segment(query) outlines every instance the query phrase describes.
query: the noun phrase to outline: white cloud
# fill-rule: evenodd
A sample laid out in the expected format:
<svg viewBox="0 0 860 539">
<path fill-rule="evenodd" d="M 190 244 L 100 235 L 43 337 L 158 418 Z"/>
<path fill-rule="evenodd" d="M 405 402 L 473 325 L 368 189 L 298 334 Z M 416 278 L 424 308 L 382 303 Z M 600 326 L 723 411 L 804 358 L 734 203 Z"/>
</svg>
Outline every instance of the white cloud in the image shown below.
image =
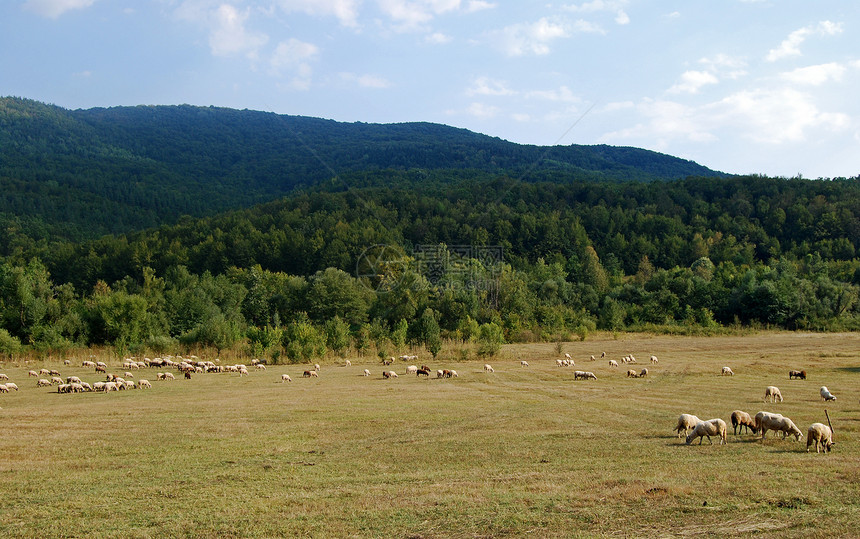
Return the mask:
<svg viewBox="0 0 860 539">
<path fill-rule="evenodd" d="M 435 32 L 430 34 L 425 37 L 425 42 L 436 45 L 441 45 L 449 43 L 454 39 L 450 36 L 440 32 Z"/>
<path fill-rule="evenodd" d="M 418 28 L 430 22 L 435 16 L 460 9 L 462 0 L 377 0 L 379 9 L 396 23 L 402 31 Z"/>
<path fill-rule="evenodd" d="M 293 75 L 291 86 L 297 89 L 305 90 L 310 87 L 312 72 L 309 62 L 318 55 L 320 49 L 315 45 L 292 38 L 278 44 L 269 62 L 271 74 L 279 76 L 287 72 Z"/>
<path fill-rule="evenodd" d="M 709 57 L 701 58 L 698 62 L 704 66 L 710 73 L 719 74 L 723 78 L 737 79 L 747 74 L 746 68 L 747 64 L 745 60 L 740 58 L 734 57 L 721 53 Z"/>
<path fill-rule="evenodd" d="M 488 9 L 492 9 L 497 7 L 497 4 L 489 2 L 482 0 L 470 0 L 466 7 L 466 13 L 472 13 Z"/>
<path fill-rule="evenodd" d="M 515 91 L 509 89 L 504 81 L 495 80 L 487 77 L 479 77 L 474 81 L 472 86 L 466 90 L 466 95 L 469 96 L 481 95 L 492 96 L 505 96 L 516 95 Z"/>
<path fill-rule="evenodd" d="M 314 16 L 333 16 L 337 18 L 342 26 L 353 27 L 357 26 L 358 10 L 360 4 L 360 0 L 277 0 L 277 5 L 284 11 L 288 13 L 293 12 L 300 12 Z"/>
<path fill-rule="evenodd" d="M 801 55 L 799 47 L 809 36 L 830 36 L 842 33 L 842 24 L 829 21 L 823 21 L 815 25 L 811 25 L 794 31 L 776 48 L 770 50 L 766 57 L 766 61 L 774 61 L 791 56 L 797 56 Z"/>
<path fill-rule="evenodd" d="M 539 90 L 531 91 L 526 94 L 526 98 L 534 98 L 554 102 L 577 103 L 583 101 L 577 96 L 566 86 L 562 86 L 557 89 L 549 90 Z"/>
<path fill-rule="evenodd" d="M 350 73 L 342 73 L 341 78 L 350 82 L 354 82 L 359 86 L 365 88 L 381 89 L 390 87 L 391 85 L 389 81 L 383 78 L 368 74 L 362 75 L 358 75 Z"/>
<path fill-rule="evenodd" d="M 821 112 L 808 94 L 787 88 L 773 90 L 755 90 L 739 92 L 729 96 L 711 106 L 717 119 L 732 126 L 756 142 L 772 144 L 778 144 L 786 142 L 797 142 L 806 140 L 808 129 L 825 126 L 829 131 L 845 128 L 849 123 L 849 117 L 843 113 Z"/>
<path fill-rule="evenodd" d="M 498 107 L 492 106 L 477 102 L 470 105 L 466 111 L 469 115 L 484 119 L 489 119 L 495 117 L 499 111 Z"/>
<path fill-rule="evenodd" d="M 76 9 L 82 9 L 90 7 L 96 0 L 26 0 L 23 5 L 24 9 L 45 17 L 52 18 L 56 18 L 68 11 Z"/>
<path fill-rule="evenodd" d="M 710 84 L 715 84 L 719 82 L 718 78 L 710 72 L 690 70 L 681 75 L 681 81 L 668 89 L 668 93 L 688 93 L 693 94 L 698 93 L 703 86 Z"/>
<path fill-rule="evenodd" d="M 249 9 L 241 12 L 229 4 L 223 4 L 210 14 L 211 24 L 211 30 L 209 38 L 209 45 L 214 56 L 231 56 L 240 53 L 244 53 L 250 57 L 256 57 L 258 49 L 267 43 L 269 37 L 264 34 L 247 31 L 245 24 L 249 16 Z"/>
<path fill-rule="evenodd" d="M 814 86 L 818 86 L 830 81 L 840 81 L 847 68 L 837 63 L 827 63 L 799 68 L 782 74 L 780 78 L 794 83 Z"/>
<path fill-rule="evenodd" d="M 615 22 L 620 25 L 624 25 L 630 23 L 630 18 L 624 10 L 627 0 L 593 0 L 579 5 L 574 4 L 563 6 L 564 10 L 572 12 L 585 13 L 594 13 L 604 11 L 615 12 Z"/>
<path fill-rule="evenodd" d="M 700 143 L 709 143 L 719 140 L 721 135 L 729 139 L 739 136 L 755 143 L 770 146 L 805 142 L 813 136 L 811 132 L 817 129 L 831 133 L 849 128 L 851 124 L 849 117 L 843 113 L 821 111 L 809 94 L 786 88 L 774 89 L 756 89 L 737 92 L 717 101 L 698 106 L 692 106 L 673 101 L 645 99 L 635 104 L 624 102 L 605 106 L 604 110 L 608 112 L 624 110 L 626 115 L 637 114 L 641 119 L 630 127 L 610 132 L 600 137 L 600 142 L 619 143 L 631 143 L 647 147 L 668 148 L 675 141 L 688 141 Z"/>
<path fill-rule="evenodd" d="M 499 31 L 490 34 L 490 40 L 497 44 L 508 56 L 522 56 L 530 54 L 537 55 L 547 55 L 550 51 L 550 43 L 555 40 L 568 37 L 574 32 L 603 32 L 599 28 L 585 21 L 577 21 L 572 24 L 564 22 L 552 21 L 545 17 L 533 23 L 521 23 L 508 26 Z"/>
</svg>

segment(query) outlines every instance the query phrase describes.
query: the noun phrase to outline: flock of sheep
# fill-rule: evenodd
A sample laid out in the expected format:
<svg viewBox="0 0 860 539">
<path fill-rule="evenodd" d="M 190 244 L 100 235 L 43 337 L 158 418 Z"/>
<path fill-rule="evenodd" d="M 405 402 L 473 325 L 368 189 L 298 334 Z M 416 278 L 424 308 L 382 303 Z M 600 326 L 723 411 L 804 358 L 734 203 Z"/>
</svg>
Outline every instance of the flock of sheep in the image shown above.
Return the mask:
<svg viewBox="0 0 860 539">
<path fill-rule="evenodd" d="M 777 413 L 759 411 L 754 418 L 744 411 L 734 410 L 730 417 L 735 435 L 745 429 L 759 435 L 761 440 L 765 439 L 767 431 L 781 432 L 783 439 L 793 435 L 798 442 L 803 437 L 803 433 L 792 420 Z M 726 443 L 727 425 L 720 417 L 703 421 L 694 415 L 684 413 L 679 416 L 675 429 L 680 439 L 682 430 L 686 437 L 685 441 L 688 446 L 698 437 L 700 446 L 706 436 L 711 443 L 711 436 L 719 436 L 721 445 Z M 814 423 L 807 429 L 807 453 L 813 444 L 818 454 L 822 448 L 825 453 L 830 452 L 834 444 L 832 428 L 821 423 Z M 782 403 L 784 399 L 778 386 L 766 386 L 763 402 Z M 820 386 L 819 395 L 826 401 L 836 401 L 835 397 L 826 386 Z M 806 379 L 806 371 L 790 370 L 789 379 Z M 726 366 L 721 369 L 721 375 L 731 376 L 735 374 L 730 367 Z M 693 432 L 687 433 L 691 428 Z"/>
<path fill-rule="evenodd" d="M 211 361 L 201 361 L 195 355 L 188 358 L 169 357 L 139 360 L 132 358 L 123 359 L 124 376 L 107 373 L 108 366 L 103 362 L 83 361 L 81 366 L 91 368 L 97 373 L 105 373 L 105 380 L 90 384 L 75 376 L 69 376 L 63 379 L 58 370 L 43 368 L 38 371 L 30 370 L 27 376 L 37 378 L 36 387 L 57 387 L 57 393 L 106 392 L 153 388 L 147 379 L 134 380 L 134 371 L 144 368 L 175 369 L 187 379 L 197 373 L 224 372 L 238 373 L 240 377 L 249 374 L 248 366 L 241 364 L 223 366 Z M 768 430 L 782 433 L 783 439 L 793 435 L 799 441 L 804 435 L 791 419 L 776 413 L 760 411 L 754 417 L 741 410 L 734 410 L 730 416 L 734 434 L 752 431 L 764 440 Z M 683 431 L 688 446 L 698 438 L 700 446 L 704 438 L 719 437 L 721 445 L 727 443 L 727 424 L 722 418 L 716 418 L 703 421 L 694 415 L 683 413 L 678 418 L 675 430 L 680 438 Z M 821 423 L 814 423 L 807 429 L 807 452 L 814 443 L 817 452 L 829 452 L 834 444 L 832 428 Z M 778 387 L 769 385 L 765 390 L 764 402 L 783 403 L 783 397 Z M 404 372 L 409 375 L 430 377 L 433 371 L 427 366 L 409 365 Z M 0 393 L 20 390 L 16 383 L 9 381 L 8 374 L 0 373 Z M 597 380 L 597 376 L 591 371 L 574 370 L 574 380 Z M 457 370 L 437 369 L 434 377 L 438 379 L 458 377 Z M 571 367 L 576 365 L 570 354 L 564 354 L 564 358 L 556 360 L 556 367 Z M 629 369 L 626 375 L 630 378 L 645 378 L 648 374 L 648 368 L 639 370 Z M 836 401 L 835 397 L 826 386 L 820 386 L 819 395 L 826 401 Z M 305 370 L 302 375 L 305 379 L 318 377 L 321 368 L 317 363 L 313 369 Z M 157 372 L 156 380 L 175 380 L 174 374 L 166 370 Z M 806 371 L 790 370 L 789 379 L 806 379 Z M 398 374 L 393 370 L 382 370 L 382 379 L 398 379 Z M 255 370 L 266 370 L 266 366 L 256 358 L 250 363 Z M 619 360 L 625 364 L 637 363 L 634 355 L 627 355 Z M 734 372 L 727 365 L 721 368 L 722 376 L 733 376 Z M 413 361 L 419 358 L 413 355 L 402 355 L 400 361 Z M 483 369 L 487 374 L 496 372 L 490 364 L 484 364 Z M 281 374 L 280 382 L 292 382 L 291 375 Z M 609 359 L 609 368 L 618 368 L 618 361 Z M 394 356 L 382 361 L 387 366 L 394 362 Z M 371 376 L 371 371 L 365 368 L 362 376 Z M 658 358 L 652 355 L 649 362 L 657 364 Z M 523 359 L 520 367 L 529 367 L 529 363 Z M 351 367 L 351 362 L 346 360 L 344 366 Z M 597 361 L 593 354 L 589 361 Z M 606 358 L 605 351 L 599 358 Z M 71 365 L 67 359 L 65 365 Z"/>
</svg>

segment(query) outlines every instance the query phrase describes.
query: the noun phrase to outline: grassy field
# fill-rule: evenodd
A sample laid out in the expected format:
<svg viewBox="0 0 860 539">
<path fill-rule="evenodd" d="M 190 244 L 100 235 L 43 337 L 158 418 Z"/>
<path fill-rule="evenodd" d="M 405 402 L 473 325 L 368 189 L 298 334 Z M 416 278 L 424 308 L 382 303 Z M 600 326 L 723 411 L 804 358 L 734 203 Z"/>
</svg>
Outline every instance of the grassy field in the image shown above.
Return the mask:
<svg viewBox="0 0 860 539">
<path fill-rule="evenodd" d="M 455 368 L 460 378 L 441 380 L 405 376 L 405 363 L 394 365 L 401 377 L 383 381 L 378 362 L 353 358 L 351 367 L 323 363 L 319 379 L 301 379 L 302 366 L 273 366 L 241 378 L 234 374 L 196 374 L 192 380 L 156 381 L 155 370 L 135 373 L 153 382 L 154 389 L 105 394 L 57 394 L 55 388 L 37 388 L 27 368 L 48 366 L 91 382 L 101 379 L 90 369 L 56 363 L 6 364 L 0 368 L 21 390 L 0 395 L 3 432 L 0 442 L 0 535 L 34 537 L 493 537 L 686 536 L 845 537 L 860 534 L 860 461 L 857 457 L 860 423 L 860 334 L 761 333 L 734 337 L 593 336 L 586 342 L 562 343 L 579 369 L 593 371 L 599 380 L 573 381 L 573 368 L 556 368 L 556 344 L 509 345 L 492 361 L 496 373 L 483 373 L 483 361 L 418 360 L 434 368 Z M 825 406 L 830 414 L 837 444 L 831 454 L 806 453 L 805 442 L 729 434 L 729 445 L 686 445 L 672 432 L 680 412 L 728 421 L 733 409 L 777 411 L 793 419 L 805 434 L 811 422 L 825 422 Z M 626 366 L 611 370 L 606 360 L 587 360 L 605 351 L 609 360 L 632 354 L 651 372 L 645 379 L 625 378 Z M 763 404 L 765 386 L 779 385 L 784 403 Z M 824 384 L 839 398 L 825 405 L 817 391 Z M 808 380 L 788 380 L 788 369 L 806 369 Z M 733 378 L 718 375 L 725 364 L 735 371 Z M 282 372 L 292 375 L 293 383 L 279 383 Z M 658 365 L 646 364 L 651 353 L 659 357 Z M 108 372 L 123 373 L 116 359 Z M 374 376 L 360 376 L 366 366 Z"/>
</svg>

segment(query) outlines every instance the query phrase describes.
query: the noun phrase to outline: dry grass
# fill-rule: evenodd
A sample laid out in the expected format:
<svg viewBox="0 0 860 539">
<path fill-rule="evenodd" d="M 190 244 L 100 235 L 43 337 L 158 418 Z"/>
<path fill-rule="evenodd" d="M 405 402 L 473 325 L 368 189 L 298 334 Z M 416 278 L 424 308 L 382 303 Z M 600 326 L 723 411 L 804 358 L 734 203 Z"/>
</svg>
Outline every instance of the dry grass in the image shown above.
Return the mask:
<svg viewBox="0 0 860 539">
<path fill-rule="evenodd" d="M 378 363 L 352 358 L 352 368 L 324 364 L 320 379 L 301 379 L 302 366 L 273 367 L 241 378 L 227 374 L 196 375 L 191 381 L 155 382 L 155 372 L 137 373 L 153 381 L 153 390 L 105 394 L 59 395 L 37 387 L 24 365 L 0 367 L 22 390 L 0 396 L 4 433 L 0 443 L 0 533 L 13 536 L 196 537 L 373 536 L 448 537 L 707 536 L 826 537 L 855 535 L 860 509 L 860 464 L 856 459 L 860 421 L 860 335 L 764 333 L 733 337 L 594 336 L 589 341 L 563 344 L 581 369 L 595 371 L 598 381 L 573 381 L 573 368 L 557 368 L 555 344 L 510 345 L 494 360 L 495 374 L 482 372 L 483 361 L 455 362 L 456 350 L 432 367 L 458 369 L 459 379 L 429 380 L 404 376 L 382 381 Z M 825 420 L 818 388 L 826 384 L 839 399 L 827 405 L 838 442 L 833 454 L 807 454 L 802 442 L 729 435 L 729 445 L 685 445 L 672 433 L 678 413 L 726 419 L 733 409 L 777 411 L 792 418 L 804 432 L 810 423 Z M 604 350 L 612 360 L 631 353 L 651 372 L 646 379 L 626 379 L 626 368 L 610 369 L 606 360 L 587 361 Z M 786 402 L 774 405 L 762 403 L 765 385 L 779 385 Z M 91 382 L 98 378 L 90 370 L 52 365 L 66 375 L 78 375 Z M 806 369 L 808 381 L 788 380 L 788 369 Z M 735 377 L 719 376 L 722 365 L 732 366 Z M 646 364 L 651 353 L 660 357 L 657 365 Z M 365 366 L 373 371 L 371 379 L 359 375 Z M 285 371 L 295 382 L 278 382 Z"/>
</svg>

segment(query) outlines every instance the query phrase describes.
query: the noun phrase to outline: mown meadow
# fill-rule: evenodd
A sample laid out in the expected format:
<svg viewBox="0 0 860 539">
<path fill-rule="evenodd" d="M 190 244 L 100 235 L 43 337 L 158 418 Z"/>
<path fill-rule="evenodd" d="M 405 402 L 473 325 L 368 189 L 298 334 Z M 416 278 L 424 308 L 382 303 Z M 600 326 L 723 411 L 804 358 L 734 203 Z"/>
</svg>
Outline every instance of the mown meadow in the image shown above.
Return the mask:
<svg viewBox="0 0 860 539">
<path fill-rule="evenodd" d="M 860 416 L 860 334 L 761 332 L 717 337 L 592 334 L 585 342 L 506 345 L 490 362 L 496 372 L 483 372 L 484 359 L 461 360 L 463 351 L 446 347 L 435 362 L 424 352 L 416 364 L 456 369 L 460 377 L 440 380 L 405 376 L 406 362 L 393 364 L 400 377 L 383 381 L 379 359 L 351 357 L 349 368 L 340 360 L 322 361 L 319 379 L 301 378 L 306 365 L 273 365 L 241 377 L 236 374 L 196 374 L 190 380 L 156 381 L 156 369 L 135 371 L 135 379 L 149 378 L 154 389 L 112 393 L 58 394 L 55 388 L 39 388 L 26 371 L 46 367 L 93 382 L 104 377 L 80 366 L 89 355 L 40 361 L 6 361 L 0 368 L 21 390 L 0 395 L 3 434 L 0 441 L 0 535 L 17 537 L 492 537 L 689 536 L 842 537 L 855 535 L 860 517 L 860 462 L 857 458 Z M 733 410 L 778 412 L 793 419 L 805 434 L 801 441 L 731 434 L 730 414 Z M 729 422 L 728 445 L 685 445 L 673 431 L 680 412 Z M 813 422 L 825 422 L 828 409 L 837 442 L 831 454 L 806 453 L 806 428 Z M 607 362 L 631 353 L 650 372 L 646 378 L 627 378 L 625 364 L 614 370 Z M 778 385 L 786 401 L 764 404 L 764 388 Z M 574 369 L 594 371 L 598 380 L 574 381 Z M 825 404 L 817 392 L 825 384 L 839 399 Z M 559 368 L 555 363 L 565 353 L 571 354 L 577 367 Z M 808 380 L 788 380 L 788 369 L 805 369 Z M 121 358 L 107 357 L 110 371 L 122 375 Z M 735 376 L 719 376 L 723 365 L 733 368 Z M 292 383 L 280 382 L 283 372 L 292 375 Z M 588 360 L 605 352 L 607 359 Z"/>
</svg>

